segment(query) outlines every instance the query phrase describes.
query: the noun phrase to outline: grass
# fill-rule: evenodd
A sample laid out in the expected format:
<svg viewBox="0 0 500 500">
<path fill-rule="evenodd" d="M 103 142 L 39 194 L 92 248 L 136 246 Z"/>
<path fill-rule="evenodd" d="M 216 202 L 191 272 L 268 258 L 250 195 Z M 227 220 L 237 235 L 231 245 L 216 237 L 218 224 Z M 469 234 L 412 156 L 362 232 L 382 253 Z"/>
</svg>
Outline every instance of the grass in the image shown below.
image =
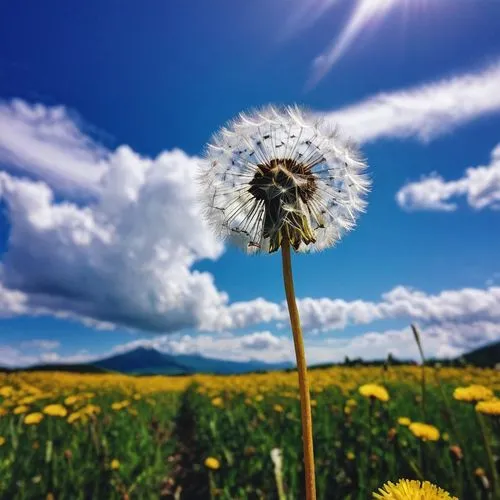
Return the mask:
<svg viewBox="0 0 500 500">
<path fill-rule="evenodd" d="M 275 373 L 238 376 L 142 377 L 105 374 L 33 373 L 0 374 L 0 435 L 4 442 L 0 447 L 0 498 L 12 499 L 65 498 L 77 499 L 176 498 L 264 499 L 279 498 L 271 449 L 280 448 L 283 458 L 283 487 L 286 499 L 303 498 L 303 483 L 301 429 L 296 373 Z M 427 368 L 427 380 L 425 417 L 421 405 L 421 372 L 419 367 L 369 367 L 351 368 L 333 367 L 311 371 L 316 471 L 318 498 L 365 499 L 386 481 L 402 478 L 425 478 L 465 500 L 494 498 L 475 471 L 478 467 L 489 473 L 489 462 L 473 405 L 453 400 L 452 394 L 455 387 L 472 383 L 482 384 L 498 391 L 500 387 L 499 371 L 468 368 L 441 369 L 438 386 L 433 369 Z M 399 416 L 428 423 L 440 430 L 439 441 L 425 442 L 415 437 L 407 426 L 398 424 Z M 380 383 L 388 389 L 391 398 L 386 403 L 361 396 L 357 390 L 363 383 Z M 27 414 L 42 411 L 49 404 L 61 404 L 64 416 L 45 416 L 37 426 L 23 423 Z M 500 453 L 498 421 L 485 417 L 485 434 L 494 456 Z M 216 458 L 221 467 L 210 471 L 203 464 L 207 457 Z M 449 447 L 459 444 L 464 456 L 460 461 Z"/>
</svg>

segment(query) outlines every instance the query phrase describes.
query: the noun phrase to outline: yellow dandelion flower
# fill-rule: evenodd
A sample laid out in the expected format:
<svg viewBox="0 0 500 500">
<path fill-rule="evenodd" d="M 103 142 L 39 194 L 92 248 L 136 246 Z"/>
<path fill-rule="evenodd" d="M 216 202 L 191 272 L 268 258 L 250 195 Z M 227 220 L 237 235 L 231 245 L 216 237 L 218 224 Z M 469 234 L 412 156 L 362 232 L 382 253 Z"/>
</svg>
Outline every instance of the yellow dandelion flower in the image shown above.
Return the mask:
<svg viewBox="0 0 500 500">
<path fill-rule="evenodd" d="M 14 388 L 11 386 L 4 386 L 0 388 L 0 396 L 6 398 L 10 397 L 13 393 L 14 392 Z"/>
<path fill-rule="evenodd" d="M 217 470 L 220 468 L 220 464 L 219 460 L 213 457 L 207 457 L 204 463 L 205 467 L 206 467 L 211 470 Z"/>
<path fill-rule="evenodd" d="M 20 405 L 27 405 L 32 404 L 35 400 L 36 402 L 36 397 L 32 396 L 29 396 L 22 398 L 19 402 Z"/>
<path fill-rule="evenodd" d="M 275 404 L 273 407 L 274 411 L 278 413 L 283 413 L 284 411 L 284 410 L 283 406 L 279 405 L 280 404 Z"/>
<path fill-rule="evenodd" d="M 440 433 L 438 429 L 431 425 L 424 423 L 418 422 L 414 422 L 409 425 L 409 429 L 415 437 L 422 439 L 424 441 L 436 441 L 440 438 Z"/>
<path fill-rule="evenodd" d="M 64 401 L 65 405 L 70 406 L 74 404 L 79 401 L 80 398 L 78 396 L 72 395 L 73 396 L 68 396 Z"/>
<path fill-rule="evenodd" d="M 8 410 L 4 408 L 0 407 L 0 417 L 3 416 L 7 415 L 8 414 Z"/>
<path fill-rule="evenodd" d="M 398 424 L 404 426 L 408 426 L 411 424 L 411 420 L 407 417 L 399 417 L 397 420 Z"/>
<path fill-rule="evenodd" d="M 222 408 L 224 405 L 223 399 L 220 397 L 214 397 L 211 402 L 212 406 L 219 408 Z"/>
<path fill-rule="evenodd" d="M 383 386 L 375 384 L 366 384 L 359 387 L 359 392 L 362 396 L 380 400 L 380 401 L 387 402 L 389 399 L 389 395 L 387 390 Z"/>
<path fill-rule="evenodd" d="M 73 412 L 75 413 L 70 414 L 67 419 L 67 422 L 71 424 L 78 420 L 82 418 L 82 413 L 78 412 Z"/>
<path fill-rule="evenodd" d="M 482 385 L 471 385 L 467 387 L 460 387 L 456 388 L 453 394 L 454 399 L 459 401 L 470 402 L 486 401 L 494 398 L 494 394 L 492 390 Z"/>
<path fill-rule="evenodd" d="M 348 451 L 350 452 L 347 452 L 346 456 L 349 461 L 353 461 L 355 459 L 355 455 L 352 451 Z"/>
<path fill-rule="evenodd" d="M 86 415 L 96 415 L 100 413 L 102 409 L 98 406 L 93 404 L 89 404 L 84 407 L 80 409 L 80 412 Z"/>
<path fill-rule="evenodd" d="M 3 446 L 5 444 L 6 440 L 3 436 L 0 436 L 0 446 Z"/>
<path fill-rule="evenodd" d="M 120 467 L 120 461 L 117 459 L 113 459 L 110 465 L 112 470 L 118 470 Z"/>
<path fill-rule="evenodd" d="M 49 404 L 43 409 L 43 413 L 50 416 L 65 417 L 66 417 L 67 413 L 68 413 L 66 408 L 63 405 L 59 404 Z"/>
<path fill-rule="evenodd" d="M 127 400 L 124 400 L 124 401 L 112 403 L 111 407 L 114 411 L 118 411 L 129 406 L 130 404 L 131 403 Z"/>
<path fill-rule="evenodd" d="M 261 395 L 259 394 L 255 396 L 255 401 L 259 402 L 263 401 L 264 397 Z"/>
<path fill-rule="evenodd" d="M 379 488 L 378 492 L 373 492 L 373 498 L 379 500 L 458 500 L 456 497 L 452 497 L 448 492 L 427 481 L 422 482 L 415 480 L 400 479 L 396 484 L 388 482 L 381 488 Z"/>
<path fill-rule="evenodd" d="M 346 406 L 353 407 L 357 406 L 358 402 L 354 399 L 351 398 L 346 401 Z"/>
<path fill-rule="evenodd" d="M 483 414 L 500 417 L 500 399 L 493 399 L 491 400 L 478 402 L 475 407 L 476 411 Z"/>
<path fill-rule="evenodd" d="M 38 412 L 27 414 L 24 419 L 24 424 L 29 425 L 37 425 L 43 420 L 44 416 L 42 413 Z"/>
<path fill-rule="evenodd" d="M 29 407 L 25 405 L 19 405 L 21 406 L 18 406 L 13 410 L 13 414 L 17 415 L 25 413 L 29 410 Z"/>
</svg>

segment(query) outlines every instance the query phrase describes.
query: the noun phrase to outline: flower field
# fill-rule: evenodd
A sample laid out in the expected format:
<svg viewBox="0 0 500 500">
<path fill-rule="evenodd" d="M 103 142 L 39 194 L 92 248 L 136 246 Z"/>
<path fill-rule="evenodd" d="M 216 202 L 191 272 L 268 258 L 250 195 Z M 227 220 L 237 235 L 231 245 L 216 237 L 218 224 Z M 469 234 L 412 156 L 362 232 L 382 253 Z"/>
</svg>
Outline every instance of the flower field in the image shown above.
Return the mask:
<svg viewBox="0 0 500 500">
<path fill-rule="evenodd" d="M 0 499 L 174 498 L 269 499 L 276 498 L 299 499 L 303 496 L 301 425 L 296 372 L 286 372 L 238 376 L 134 377 L 119 375 L 83 375 L 51 372 L 0 374 Z M 430 481 L 461 499 L 496 499 L 500 493 L 492 465 L 500 452 L 500 404 L 494 397 L 500 393 L 500 371 L 469 368 L 426 368 L 426 386 L 422 390 L 420 367 L 335 367 L 310 370 L 314 427 L 318 499 L 367 499 L 385 483 L 404 478 Z"/>
</svg>

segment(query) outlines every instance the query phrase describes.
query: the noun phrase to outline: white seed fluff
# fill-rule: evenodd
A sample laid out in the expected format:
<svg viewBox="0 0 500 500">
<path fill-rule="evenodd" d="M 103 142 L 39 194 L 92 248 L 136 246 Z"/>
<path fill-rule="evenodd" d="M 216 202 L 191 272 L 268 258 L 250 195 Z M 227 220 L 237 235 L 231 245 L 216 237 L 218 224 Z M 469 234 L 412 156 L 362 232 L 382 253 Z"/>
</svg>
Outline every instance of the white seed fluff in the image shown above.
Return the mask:
<svg viewBox="0 0 500 500">
<path fill-rule="evenodd" d="M 200 195 L 206 218 L 221 237 L 229 239 L 249 253 L 277 251 L 284 237 L 288 239 L 295 250 L 302 252 L 320 250 L 334 245 L 344 233 L 354 227 L 358 214 L 364 210 L 370 182 L 365 173 L 366 164 L 360 156 L 356 146 L 341 138 L 336 129 L 324 120 L 295 106 L 282 108 L 269 107 L 247 114 L 243 113 L 215 134 L 208 145 L 199 171 Z"/>
</svg>

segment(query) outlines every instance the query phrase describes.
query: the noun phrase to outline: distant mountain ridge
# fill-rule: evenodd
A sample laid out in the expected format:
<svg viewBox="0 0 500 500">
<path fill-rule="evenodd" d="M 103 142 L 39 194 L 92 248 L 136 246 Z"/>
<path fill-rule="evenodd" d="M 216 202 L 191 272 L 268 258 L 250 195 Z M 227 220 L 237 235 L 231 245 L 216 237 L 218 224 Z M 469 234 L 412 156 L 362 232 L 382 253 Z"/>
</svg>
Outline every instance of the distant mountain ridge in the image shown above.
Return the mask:
<svg viewBox="0 0 500 500">
<path fill-rule="evenodd" d="M 267 363 L 255 360 L 241 362 L 205 357 L 199 354 L 170 354 L 161 352 L 153 348 L 140 347 L 133 350 L 111 356 L 107 358 L 86 364 L 63 364 L 53 363 L 36 365 L 20 369 L 12 369 L 0 367 L 0 371 L 32 371 L 36 370 L 45 371 L 50 371 L 54 370 L 83 373 L 104 373 L 115 372 L 140 375 L 179 375 L 201 373 L 210 373 L 224 375 L 264 371 L 289 370 L 295 366 L 290 362 L 274 363 Z M 494 367 L 500 365 L 500 341 L 473 350 L 457 358 L 444 360 L 432 359 L 427 360 L 430 365 L 440 362 L 445 365 L 461 366 L 465 363 L 481 367 Z M 359 363 L 363 364 L 378 363 L 375 361 L 365 361 L 360 359 L 350 361 L 348 365 Z M 330 363 L 309 368 L 318 368 L 332 366 L 340 363 Z M 384 363 L 384 359 L 377 362 Z"/>
<path fill-rule="evenodd" d="M 258 371 L 270 371 L 291 368 L 292 364 L 287 362 L 281 363 L 267 363 L 255 360 L 241 362 L 204 357 L 198 354 L 182 354 L 176 355 L 161 352 L 153 348 L 139 347 L 133 350 L 114 355 L 107 358 L 86 364 L 60 364 L 54 363 L 31 366 L 26 369 L 30 371 L 41 370 L 45 371 L 52 370 L 58 370 L 93 373 L 115 372 L 139 375 L 179 375 L 201 373 L 208 373 L 225 375 L 246 373 Z"/>
<path fill-rule="evenodd" d="M 245 373 L 255 371 L 266 371 L 283 369 L 291 367 L 292 363 L 267 363 L 259 361 L 234 361 L 205 357 L 198 354 L 172 354 L 164 353 L 152 348 L 141 347 L 92 363 L 93 365 L 103 369 L 133 374 L 167 374 L 171 375 L 201 373 L 232 374 Z"/>
</svg>

